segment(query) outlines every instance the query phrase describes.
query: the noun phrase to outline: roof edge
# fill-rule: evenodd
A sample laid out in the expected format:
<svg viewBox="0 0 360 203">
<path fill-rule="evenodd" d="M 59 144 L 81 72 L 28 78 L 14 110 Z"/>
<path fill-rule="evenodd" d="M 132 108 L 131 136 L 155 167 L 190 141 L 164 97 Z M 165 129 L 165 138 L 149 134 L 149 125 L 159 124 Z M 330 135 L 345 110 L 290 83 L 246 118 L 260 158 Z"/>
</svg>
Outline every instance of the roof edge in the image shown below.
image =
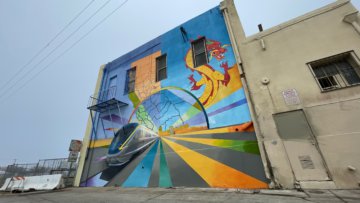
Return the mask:
<svg viewBox="0 0 360 203">
<path fill-rule="evenodd" d="M 245 39 L 244 43 L 259 39 L 272 34 L 286 28 L 296 24 L 314 17 L 338 8 L 350 3 L 350 0 L 337 0 L 336 2 L 326 5 L 317 9 L 304 14 L 292 19 L 277 25 L 258 33 L 249 36 Z"/>
</svg>

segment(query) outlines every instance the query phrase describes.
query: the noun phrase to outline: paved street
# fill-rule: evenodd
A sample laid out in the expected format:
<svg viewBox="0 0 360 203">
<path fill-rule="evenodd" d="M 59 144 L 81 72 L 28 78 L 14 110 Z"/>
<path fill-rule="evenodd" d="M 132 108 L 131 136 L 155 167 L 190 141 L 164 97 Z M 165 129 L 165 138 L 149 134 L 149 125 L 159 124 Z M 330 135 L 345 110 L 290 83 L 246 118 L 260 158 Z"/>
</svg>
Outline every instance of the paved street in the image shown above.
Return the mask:
<svg viewBox="0 0 360 203">
<path fill-rule="evenodd" d="M 272 203 L 279 202 L 293 203 L 308 202 L 328 203 L 337 202 L 343 202 L 356 203 L 360 202 L 360 190 L 309 190 L 304 192 L 300 192 L 291 190 L 262 190 L 212 189 L 190 188 L 163 189 L 159 188 L 148 189 L 136 188 L 125 188 L 108 187 L 104 188 L 69 188 L 57 191 L 43 192 L 32 192 L 12 194 L 10 193 L 0 193 L 0 203 L 28 203 L 32 202 L 37 203 L 61 202 L 72 203 L 84 203 L 97 202 L 101 203 L 114 202 L 154 202 L 158 203 L 181 202 L 224 202 L 228 203 L 235 202 L 247 202 L 251 203 L 266 202 Z"/>
</svg>

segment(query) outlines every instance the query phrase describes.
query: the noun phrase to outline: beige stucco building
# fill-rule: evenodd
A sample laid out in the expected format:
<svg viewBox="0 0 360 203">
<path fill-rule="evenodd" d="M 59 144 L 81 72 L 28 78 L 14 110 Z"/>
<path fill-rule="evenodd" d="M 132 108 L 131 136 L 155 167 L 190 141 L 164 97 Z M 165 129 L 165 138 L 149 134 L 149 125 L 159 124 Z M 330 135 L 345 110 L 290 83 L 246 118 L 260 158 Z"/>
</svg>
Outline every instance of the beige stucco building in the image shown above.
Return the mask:
<svg viewBox="0 0 360 203">
<path fill-rule="evenodd" d="M 272 181 L 272 187 L 293 188 L 359 188 L 360 182 L 360 85 L 360 29 L 359 25 L 360 19 L 357 11 L 348 0 L 341 0 L 246 38 L 237 17 L 236 12 L 230 7 L 231 1 L 224 1 L 223 7 L 228 9 L 230 18 L 228 29 L 232 36 L 233 44 L 237 44 L 239 56 L 238 60 L 241 65 L 242 78 L 247 86 L 248 99 L 250 100 L 253 119 L 255 121 L 256 133 L 262 149 L 262 156 L 267 174 Z"/>
</svg>

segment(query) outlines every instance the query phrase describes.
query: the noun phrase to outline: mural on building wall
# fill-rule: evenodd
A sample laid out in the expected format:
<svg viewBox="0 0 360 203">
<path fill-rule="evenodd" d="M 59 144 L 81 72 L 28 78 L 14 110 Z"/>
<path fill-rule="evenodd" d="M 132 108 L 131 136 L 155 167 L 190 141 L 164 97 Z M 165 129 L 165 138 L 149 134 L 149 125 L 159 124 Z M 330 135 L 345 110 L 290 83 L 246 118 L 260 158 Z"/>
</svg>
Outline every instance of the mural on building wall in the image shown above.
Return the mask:
<svg viewBox="0 0 360 203">
<path fill-rule="evenodd" d="M 96 135 L 92 137 L 87 158 L 82 177 L 82 186 L 160 187 L 174 187 L 178 186 L 199 187 L 256 188 L 268 188 L 259 149 L 235 59 L 220 8 L 216 7 L 184 24 L 182 28 L 188 30 L 186 38 L 182 37 L 178 27 L 163 35 L 154 42 L 149 42 L 149 47 L 144 47 L 131 52 L 132 60 L 127 59 L 105 77 L 109 77 L 118 70 L 120 74 L 131 68 L 136 68 L 135 91 L 130 93 L 122 95 L 118 99 L 128 104 L 118 116 L 115 110 L 98 116 L 116 123 L 117 129 L 108 126 L 106 130 L 112 130 L 113 135 L 108 137 L 104 131 L 99 130 L 101 124 L 97 124 Z M 191 39 L 198 39 L 200 35 L 206 37 L 206 46 L 208 57 L 208 63 L 194 68 L 191 45 Z M 167 78 L 156 82 L 156 58 L 166 53 L 167 61 Z M 199 22 L 206 25 L 205 29 L 200 29 Z"/>
<path fill-rule="evenodd" d="M 215 69 L 209 64 L 205 64 L 198 67 L 194 67 L 193 58 L 193 53 L 191 49 L 189 49 L 185 57 L 186 67 L 200 75 L 200 80 L 196 81 L 192 73 L 188 78 L 192 84 L 191 91 L 198 90 L 203 86 L 205 87 L 202 94 L 199 99 L 205 107 L 209 106 L 215 98 L 219 90 L 219 86 L 222 85 L 227 86 L 230 81 L 230 76 L 228 72 L 229 68 L 227 62 L 223 62 L 220 66 L 223 70 L 224 74 Z M 224 60 L 224 54 L 227 50 L 223 47 L 228 46 L 226 45 L 221 46 L 219 41 L 212 40 L 206 39 L 206 49 L 207 47 L 209 62 L 213 59 L 220 61 Z"/>
</svg>

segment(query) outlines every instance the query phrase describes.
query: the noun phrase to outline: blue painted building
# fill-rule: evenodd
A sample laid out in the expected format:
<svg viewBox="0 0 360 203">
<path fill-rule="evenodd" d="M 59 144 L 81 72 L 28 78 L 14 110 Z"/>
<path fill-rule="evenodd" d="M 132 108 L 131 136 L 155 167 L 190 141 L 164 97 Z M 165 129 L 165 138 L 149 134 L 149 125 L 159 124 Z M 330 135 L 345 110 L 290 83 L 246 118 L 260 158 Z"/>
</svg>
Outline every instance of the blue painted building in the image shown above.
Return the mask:
<svg viewBox="0 0 360 203">
<path fill-rule="evenodd" d="M 194 187 L 264 188 L 268 187 L 251 118 L 236 59 L 223 12 L 218 6 L 186 22 L 126 54 L 105 65 L 100 71 L 96 93 L 90 97 L 88 108 L 91 114 L 91 122 L 88 126 L 87 135 L 88 139 L 86 153 L 83 152 L 78 174 L 81 186 L 161 187 L 189 186 Z M 128 123 L 137 123 L 136 127 L 130 128 Z"/>
</svg>

